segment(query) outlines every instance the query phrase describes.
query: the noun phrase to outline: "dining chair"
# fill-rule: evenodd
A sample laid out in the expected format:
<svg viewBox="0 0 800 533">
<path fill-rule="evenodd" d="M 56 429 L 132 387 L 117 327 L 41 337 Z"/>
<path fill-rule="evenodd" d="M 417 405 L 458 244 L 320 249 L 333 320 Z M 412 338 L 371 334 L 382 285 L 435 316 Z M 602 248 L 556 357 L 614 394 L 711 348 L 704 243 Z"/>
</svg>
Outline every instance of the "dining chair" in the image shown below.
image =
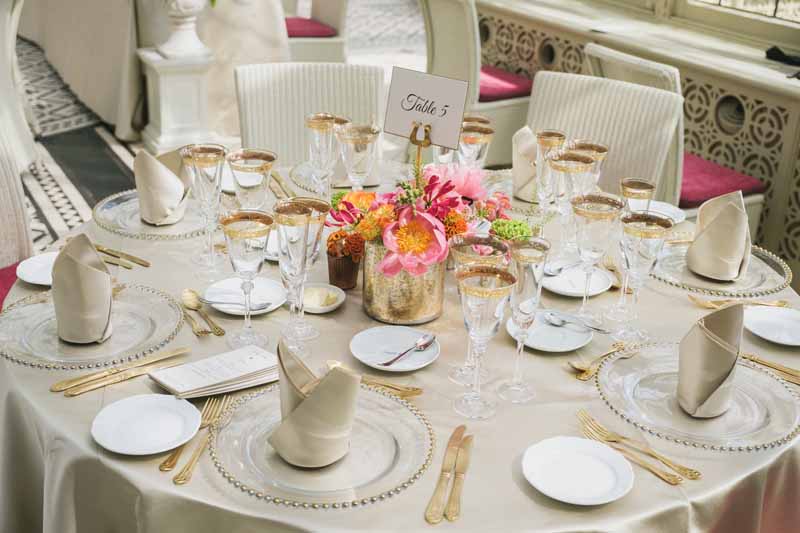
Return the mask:
<svg viewBox="0 0 800 533">
<path fill-rule="evenodd" d="M 279 166 L 294 165 L 306 160 L 304 119 L 307 115 L 318 112 L 328 112 L 346 117 L 355 122 L 374 121 L 380 125 L 383 119 L 384 93 L 384 69 L 380 66 L 352 65 L 341 63 L 297 63 L 289 62 L 240 66 L 234 70 L 242 137 L 242 146 L 264 148 L 276 152 Z"/>
<path fill-rule="evenodd" d="M 299 62 L 346 62 L 346 28 L 347 0 L 312 0 L 310 18 L 293 15 L 285 18 L 292 61 Z M 296 13 L 296 1 L 294 10 Z"/>
<path fill-rule="evenodd" d="M 568 138 L 592 139 L 610 146 L 610 154 L 604 166 L 599 185 L 604 191 L 619 193 L 619 178 L 626 176 L 643 177 L 659 181 L 682 114 L 683 96 L 672 92 L 626 82 L 582 75 L 542 71 L 535 76 L 527 122 L 532 130 L 553 129 L 564 131 Z"/>
<path fill-rule="evenodd" d="M 684 150 L 684 138 L 683 115 L 681 115 L 673 142 L 665 163 L 656 198 L 679 206 L 686 212 L 689 219 L 696 218 L 697 207 L 706 200 L 741 189 L 745 197 L 745 205 L 750 222 L 751 234 L 756 234 L 765 199 L 763 193 L 766 187 L 760 180 L 721 166 Z M 584 50 L 588 72 L 594 76 L 634 83 L 682 94 L 679 70 L 672 66 L 634 56 L 594 43 L 587 43 Z"/>
<path fill-rule="evenodd" d="M 525 125 L 524 119 L 530 100 L 532 81 L 526 77 L 491 66 L 481 66 L 481 46 L 475 0 L 419 0 L 426 30 L 427 46 L 427 73 L 468 81 L 469 85 L 466 110 L 488 116 L 492 121 L 495 132 L 485 166 L 510 165 L 512 161 L 512 135 Z"/>
</svg>

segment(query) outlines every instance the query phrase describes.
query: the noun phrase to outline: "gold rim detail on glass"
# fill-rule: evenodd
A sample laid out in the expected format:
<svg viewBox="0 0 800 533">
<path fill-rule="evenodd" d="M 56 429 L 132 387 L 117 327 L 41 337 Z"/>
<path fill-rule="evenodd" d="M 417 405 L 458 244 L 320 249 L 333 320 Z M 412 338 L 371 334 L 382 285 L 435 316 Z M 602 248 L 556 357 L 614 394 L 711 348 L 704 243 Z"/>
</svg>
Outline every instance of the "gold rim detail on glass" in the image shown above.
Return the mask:
<svg viewBox="0 0 800 533">
<path fill-rule="evenodd" d="M 336 118 L 334 114 L 324 113 L 316 113 L 309 115 L 305 118 L 305 124 L 307 128 L 319 131 L 327 132 L 332 130 L 334 126 Z"/>
<path fill-rule="evenodd" d="M 222 229 L 226 236 L 235 239 L 245 239 L 266 237 L 269 233 L 274 219 L 269 215 L 260 211 L 244 210 L 236 211 L 221 219 Z"/>
<path fill-rule="evenodd" d="M 467 144 L 486 144 L 490 142 L 494 134 L 494 129 L 478 123 L 472 122 L 463 124 L 461 132 L 461 141 Z"/>
<path fill-rule="evenodd" d="M 620 182 L 620 190 L 623 197 L 631 199 L 650 199 L 654 196 L 656 188 L 655 182 L 644 178 L 628 177 L 626 178 L 622 178 Z"/>
<path fill-rule="evenodd" d="M 225 147 L 220 144 L 193 144 L 184 146 L 180 150 L 181 156 L 184 164 L 192 165 L 196 167 L 203 168 L 211 167 L 218 164 L 224 159 L 227 151 Z"/>
<path fill-rule="evenodd" d="M 585 218 L 600 220 L 610 220 L 616 218 L 619 214 L 624 206 L 623 202 L 615 196 L 604 194 L 591 194 L 575 197 L 571 201 L 575 214 Z"/>
<path fill-rule="evenodd" d="M 308 225 L 312 217 L 312 210 L 308 207 L 298 202 L 291 200 L 284 200 L 275 205 L 274 212 L 274 222 L 279 225 L 290 226 Z"/>
<path fill-rule="evenodd" d="M 326 219 L 328 214 L 332 208 L 329 203 L 317 198 L 307 197 L 294 197 L 289 200 L 306 207 L 311 210 L 311 220 L 318 222 Z"/>
<path fill-rule="evenodd" d="M 506 270 L 490 266 L 478 265 L 468 266 L 456 274 L 456 278 L 461 292 L 468 295 L 483 298 L 488 298 L 502 296 L 509 294 L 516 282 L 515 276 Z M 493 278 L 504 285 L 494 287 L 472 286 L 465 283 L 468 279 L 476 277 L 487 278 Z"/>
<path fill-rule="evenodd" d="M 590 171 L 594 162 L 592 157 L 576 151 L 565 151 L 554 156 L 548 159 L 550 168 L 557 171 L 568 173 L 582 173 Z"/>
<path fill-rule="evenodd" d="M 629 235 L 650 239 L 665 238 L 668 231 L 672 229 L 674 222 L 669 218 L 648 212 L 636 211 L 622 216 L 621 221 L 623 225 L 623 231 Z"/>
<path fill-rule="evenodd" d="M 369 144 L 375 141 L 381 130 L 377 127 L 372 125 L 354 124 L 349 122 L 343 124 L 336 129 L 336 135 L 339 141 L 351 144 Z"/>
<path fill-rule="evenodd" d="M 571 149 L 575 151 L 592 157 L 596 161 L 602 161 L 607 157 L 609 149 L 607 145 L 588 140 L 579 139 L 572 142 Z"/>
<path fill-rule="evenodd" d="M 541 130 L 536 132 L 537 143 L 542 147 L 551 148 L 562 146 L 566 140 L 566 134 L 557 130 Z"/>
<path fill-rule="evenodd" d="M 494 237 L 488 236 L 464 235 L 458 235 L 451 238 L 449 242 L 450 249 L 457 264 L 461 265 L 474 264 L 479 264 L 491 266 L 499 266 L 504 262 L 508 249 L 508 245 L 502 241 Z M 473 248 L 475 246 L 488 246 L 492 249 L 490 254 L 482 255 Z"/>
<path fill-rule="evenodd" d="M 277 159 L 277 155 L 271 151 L 255 149 L 240 149 L 228 154 L 226 158 L 231 167 L 234 171 L 256 173 L 268 173 Z M 253 162 L 261 162 L 259 163 L 248 163 L 248 161 Z"/>
<path fill-rule="evenodd" d="M 479 114 L 472 113 L 468 113 L 463 115 L 462 124 L 473 123 L 491 125 L 491 120 L 487 117 L 483 115 Z"/>
<path fill-rule="evenodd" d="M 542 238 L 533 238 L 529 239 L 515 241 L 511 243 L 511 257 L 517 262 L 527 264 L 537 264 L 543 262 L 551 247 L 550 242 Z"/>
</svg>

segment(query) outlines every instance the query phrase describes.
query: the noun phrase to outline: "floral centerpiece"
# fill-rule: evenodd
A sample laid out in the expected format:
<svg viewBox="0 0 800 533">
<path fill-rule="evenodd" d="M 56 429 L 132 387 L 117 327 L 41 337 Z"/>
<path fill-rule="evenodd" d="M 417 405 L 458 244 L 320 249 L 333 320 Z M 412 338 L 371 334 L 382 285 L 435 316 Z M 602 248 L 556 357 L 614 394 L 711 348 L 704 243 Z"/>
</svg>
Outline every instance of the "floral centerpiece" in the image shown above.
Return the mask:
<svg viewBox="0 0 800 533">
<path fill-rule="evenodd" d="M 343 231 L 348 234 L 358 234 L 364 241 L 364 306 L 369 315 L 384 322 L 410 324 L 434 320 L 441 312 L 444 293 L 444 265 L 449 253 L 448 240 L 456 235 L 474 232 L 483 222 L 506 218 L 505 211 L 510 204 L 508 197 L 502 194 L 488 195 L 482 184 L 484 172 L 478 169 L 441 165 L 431 165 L 416 171 L 413 179 L 399 184 L 395 190 L 385 193 L 354 192 L 335 196 L 329 224 L 341 228 L 331 238 Z"/>
</svg>

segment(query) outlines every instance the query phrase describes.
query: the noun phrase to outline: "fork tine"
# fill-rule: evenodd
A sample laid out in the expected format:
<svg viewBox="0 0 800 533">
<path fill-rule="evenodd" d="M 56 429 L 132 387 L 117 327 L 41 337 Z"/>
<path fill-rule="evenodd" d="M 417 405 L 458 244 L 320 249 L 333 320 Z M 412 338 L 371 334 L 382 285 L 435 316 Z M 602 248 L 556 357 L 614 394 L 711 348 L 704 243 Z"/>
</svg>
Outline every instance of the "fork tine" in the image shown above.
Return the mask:
<svg viewBox="0 0 800 533">
<path fill-rule="evenodd" d="M 597 431 L 597 433 L 603 436 L 610 438 L 611 436 L 611 432 L 601 424 L 589 415 L 587 413 L 587 425 L 588 425 Z"/>
<path fill-rule="evenodd" d="M 208 409 L 204 411 L 202 421 L 206 426 L 210 423 L 212 419 L 212 415 L 216 408 L 219 400 L 213 397 L 207 400 Z"/>
</svg>

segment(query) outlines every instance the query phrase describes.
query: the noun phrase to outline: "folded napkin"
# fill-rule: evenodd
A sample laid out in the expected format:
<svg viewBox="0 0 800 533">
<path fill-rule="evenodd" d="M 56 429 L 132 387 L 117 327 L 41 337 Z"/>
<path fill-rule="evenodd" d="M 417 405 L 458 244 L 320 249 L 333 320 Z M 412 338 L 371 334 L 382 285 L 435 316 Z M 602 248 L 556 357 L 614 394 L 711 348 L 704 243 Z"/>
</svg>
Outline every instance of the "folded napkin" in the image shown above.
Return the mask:
<svg viewBox="0 0 800 533">
<path fill-rule="evenodd" d="M 702 204 L 698 211 L 697 224 L 694 239 L 687 252 L 687 267 L 696 274 L 720 281 L 734 281 L 745 275 L 749 266 L 751 250 L 751 239 L 747 215 L 741 191 L 736 191 L 709 200 Z"/>
<path fill-rule="evenodd" d="M 512 138 L 512 165 L 513 187 L 514 196 L 528 202 L 532 202 L 536 201 L 536 169 L 535 165 L 537 153 L 537 141 L 536 136 L 529 126 L 525 126 L 516 132 Z"/>
<path fill-rule="evenodd" d="M 361 380 L 361 376 L 341 366 L 336 366 L 320 379 L 282 342 L 278 345 L 278 360 L 282 421 L 269 437 L 269 443 L 284 460 L 293 465 L 308 468 L 318 468 L 332 464 L 346 455 L 350 447 L 350 437 L 355 415 L 357 396 Z"/>
<path fill-rule="evenodd" d="M 105 341 L 111 334 L 112 280 L 106 266 L 86 234 L 79 234 L 68 242 L 59 253 L 55 260 L 52 271 L 52 295 L 56 316 L 58 337 L 65 341 L 83 344 Z"/>
<path fill-rule="evenodd" d="M 726 412 L 729 407 L 732 391 L 732 387 L 742 334 L 744 305 L 737 304 L 714 312 L 699 320 L 681 341 L 679 351 L 678 401 L 682 409 L 692 416 L 698 418 L 709 418 L 718 416 Z"/>
<path fill-rule="evenodd" d="M 176 172 L 156 158 L 151 155 L 145 150 L 141 150 L 137 154 L 134 161 L 134 174 L 140 207 L 140 216 L 143 221 L 157 226 L 173 224 L 179 221 L 183 218 L 191 185 L 191 180 L 188 173 Z M 164 160 L 172 160 L 171 156 Z"/>
</svg>

